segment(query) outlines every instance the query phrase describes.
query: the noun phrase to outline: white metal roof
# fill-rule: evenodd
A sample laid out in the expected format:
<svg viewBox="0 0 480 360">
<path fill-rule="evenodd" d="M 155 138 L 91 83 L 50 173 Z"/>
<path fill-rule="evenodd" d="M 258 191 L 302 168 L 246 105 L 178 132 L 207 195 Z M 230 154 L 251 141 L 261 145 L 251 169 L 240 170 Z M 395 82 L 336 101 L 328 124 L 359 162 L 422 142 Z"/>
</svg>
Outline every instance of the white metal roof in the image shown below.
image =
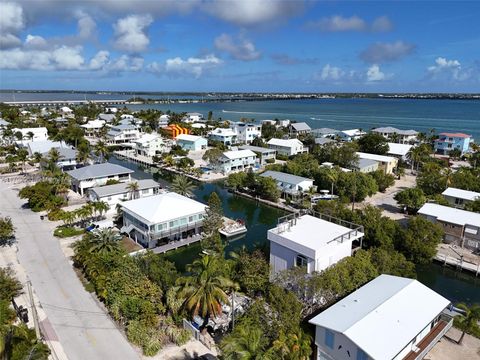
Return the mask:
<svg viewBox="0 0 480 360">
<path fill-rule="evenodd" d="M 301 123 L 291 123 L 291 127 L 295 129 L 297 131 L 307 131 L 311 130 L 310 126 L 304 122 L 299 122 Z"/>
<path fill-rule="evenodd" d="M 15 133 L 19 131 L 23 134 L 23 136 L 27 135 L 30 131 L 31 132 L 35 134 L 41 134 L 45 133 L 46 134 L 48 132 L 46 127 L 39 127 L 37 128 L 14 128 L 12 129 L 13 133 Z"/>
<path fill-rule="evenodd" d="M 380 155 L 367 153 L 359 152 L 355 153 L 361 158 L 364 159 L 368 159 L 377 161 L 382 162 L 388 162 L 386 163 L 395 162 L 398 160 L 396 158 L 389 156 Z"/>
<path fill-rule="evenodd" d="M 427 203 L 422 206 L 418 212 L 420 214 L 428 216 L 432 216 L 443 222 L 446 222 L 463 226 L 467 225 L 472 225 L 480 227 L 480 213 L 472 212 L 432 203 Z"/>
<path fill-rule="evenodd" d="M 95 164 L 75 169 L 67 172 L 72 178 L 79 180 L 83 180 L 95 178 L 101 178 L 109 176 L 124 174 L 130 174 L 134 172 L 134 171 L 125 167 L 118 165 L 110 163 L 101 163 L 99 164 Z"/>
<path fill-rule="evenodd" d="M 260 176 L 266 177 L 270 177 L 278 181 L 286 183 L 293 184 L 297 185 L 305 181 L 313 183 L 313 179 L 306 178 L 290 174 L 282 172 L 268 170 L 261 174 Z"/>
<path fill-rule="evenodd" d="M 343 133 L 347 135 L 348 136 L 357 136 L 365 134 L 365 132 L 364 132 L 359 129 L 348 129 L 350 130 L 346 130 L 340 131 Z"/>
<path fill-rule="evenodd" d="M 228 151 L 223 153 L 224 156 L 231 160 L 248 157 L 256 157 L 256 155 L 253 151 L 249 150 L 238 150 L 234 151 Z"/>
<path fill-rule="evenodd" d="M 208 135 L 225 136 L 235 136 L 238 134 L 230 128 L 217 128 L 208 133 L 210 134 Z"/>
<path fill-rule="evenodd" d="M 415 280 L 383 274 L 313 318 L 309 322 L 315 325 L 330 329 L 345 335 L 373 359 L 392 359 L 439 314 L 451 303 L 451 302 L 419 282 Z"/>
<path fill-rule="evenodd" d="M 181 134 L 176 137 L 177 142 L 179 140 L 191 142 L 195 142 L 202 139 L 206 141 L 203 137 L 194 135 L 185 134 Z"/>
<path fill-rule="evenodd" d="M 303 144 L 300 140 L 296 139 L 285 139 L 271 138 L 267 143 L 267 144 L 272 145 L 286 147 L 293 147 L 301 145 L 303 146 Z"/>
<path fill-rule="evenodd" d="M 408 144 L 392 143 L 388 143 L 389 149 L 388 154 L 400 156 L 404 156 L 409 152 L 412 147 L 413 146 Z"/>
<path fill-rule="evenodd" d="M 413 130 L 403 130 L 388 126 L 389 127 L 382 127 L 376 128 L 372 130 L 373 132 L 382 133 L 396 133 L 400 135 L 409 135 L 411 136 L 416 135 L 419 133 L 417 131 Z"/>
<path fill-rule="evenodd" d="M 120 184 L 115 184 L 97 187 L 89 189 L 90 192 L 94 192 L 99 198 L 118 194 L 127 193 L 130 191 L 128 188 L 129 183 L 118 183 Z M 153 188 L 157 188 L 161 185 L 151 179 L 147 179 L 137 180 L 132 179 L 132 182 L 136 182 L 138 185 L 138 191 Z"/>
<path fill-rule="evenodd" d="M 135 143 L 142 145 L 152 141 L 160 138 L 160 135 L 156 133 L 153 133 L 149 134 L 144 134 L 138 139 L 134 140 Z"/>
<path fill-rule="evenodd" d="M 441 195 L 453 197 L 470 201 L 473 201 L 480 197 L 480 193 L 472 191 L 465 190 L 451 187 L 448 187 Z"/>
<path fill-rule="evenodd" d="M 133 215 L 142 219 L 150 224 L 156 224 L 195 214 L 204 212 L 207 206 L 204 204 L 197 201 L 173 192 L 169 192 L 153 196 L 138 199 L 121 203 L 122 208 Z"/>
</svg>

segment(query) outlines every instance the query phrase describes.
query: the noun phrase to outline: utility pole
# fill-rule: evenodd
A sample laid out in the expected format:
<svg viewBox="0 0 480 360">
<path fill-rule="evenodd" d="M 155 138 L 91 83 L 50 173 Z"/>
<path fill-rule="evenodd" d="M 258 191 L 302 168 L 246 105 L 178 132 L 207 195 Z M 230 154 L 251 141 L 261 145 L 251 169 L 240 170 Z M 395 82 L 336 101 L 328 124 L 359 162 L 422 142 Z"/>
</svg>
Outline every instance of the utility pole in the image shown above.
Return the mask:
<svg viewBox="0 0 480 360">
<path fill-rule="evenodd" d="M 32 315 L 34 322 L 35 331 L 37 339 L 40 339 L 41 337 L 39 326 L 38 317 L 32 293 L 31 283 L 29 279 L 27 282 L 27 286 L 30 300 L 32 311 Z"/>
</svg>

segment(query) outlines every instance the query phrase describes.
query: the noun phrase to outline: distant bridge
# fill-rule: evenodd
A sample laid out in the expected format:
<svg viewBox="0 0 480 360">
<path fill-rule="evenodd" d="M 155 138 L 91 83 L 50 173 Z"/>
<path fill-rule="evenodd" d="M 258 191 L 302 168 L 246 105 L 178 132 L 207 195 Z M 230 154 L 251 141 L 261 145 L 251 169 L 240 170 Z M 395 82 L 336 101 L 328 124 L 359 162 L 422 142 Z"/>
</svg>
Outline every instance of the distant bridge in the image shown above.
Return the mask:
<svg viewBox="0 0 480 360">
<path fill-rule="evenodd" d="M 6 101 L 2 103 L 13 106 L 55 106 L 76 105 L 99 104 L 102 105 L 120 105 L 127 104 L 127 100 L 39 100 L 35 101 Z"/>
</svg>

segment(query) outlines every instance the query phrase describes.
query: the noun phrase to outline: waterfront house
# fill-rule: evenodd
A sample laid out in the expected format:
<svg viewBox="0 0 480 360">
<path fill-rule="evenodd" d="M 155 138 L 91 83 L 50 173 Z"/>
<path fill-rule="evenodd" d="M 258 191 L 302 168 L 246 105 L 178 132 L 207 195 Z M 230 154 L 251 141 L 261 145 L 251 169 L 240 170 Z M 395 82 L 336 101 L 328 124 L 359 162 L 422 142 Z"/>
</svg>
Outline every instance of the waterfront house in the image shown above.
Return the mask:
<svg viewBox="0 0 480 360">
<path fill-rule="evenodd" d="M 435 140 L 434 147 L 435 153 L 444 155 L 448 155 L 451 150 L 455 149 L 460 150 L 462 156 L 469 151 L 470 144 L 472 141 L 471 135 L 460 133 L 440 133 L 439 138 Z"/>
<path fill-rule="evenodd" d="M 236 133 L 236 138 L 238 143 L 250 144 L 254 139 L 262 136 L 261 130 L 261 126 L 257 124 L 247 124 L 242 122 L 238 122 L 231 125 L 231 129 Z"/>
<path fill-rule="evenodd" d="M 187 113 L 183 119 L 182 120 L 183 122 L 188 123 L 203 122 L 204 120 L 203 114 L 197 112 L 193 112 L 191 113 Z"/>
<path fill-rule="evenodd" d="M 168 126 L 168 125 L 170 121 L 170 116 L 167 114 L 162 114 L 158 119 L 158 127 L 161 128 Z"/>
<path fill-rule="evenodd" d="M 140 137 L 140 132 L 137 127 L 138 126 L 132 125 L 119 125 L 115 126 L 113 125 L 107 133 L 106 137 L 108 142 L 112 144 L 116 144 L 129 143 L 138 140 Z"/>
<path fill-rule="evenodd" d="M 416 141 L 418 132 L 414 130 L 403 130 L 392 127 L 380 127 L 371 130 L 371 132 L 379 134 L 383 136 L 387 139 L 395 143 L 406 144 L 411 142 Z"/>
<path fill-rule="evenodd" d="M 30 142 L 43 141 L 48 139 L 48 131 L 46 127 L 39 127 L 37 128 L 13 128 L 12 130 L 13 134 L 21 133 L 23 139 L 17 140 L 15 144 L 25 146 Z M 18 138 L 15 136 L 16 140 Z"/>
<path fill-rule="evenodd" d="M 109 213 L 115 213 L 117 205 L 125 201 L 152 196 L 158 194 L 160 187 L 158 183 L 153 180 L 149 179 L 138 180 L 132 179 L 131 182 L 136 182 L 139 188 L 135 191 L 131 191 L 129 188 L 129 183 L 124 182 L 122 183 L 97 187 L 91 188 L 88 191 L 88 197 L 90 201 L 95 202 L 102 201 L 106 203 L 110 206 Z"/>
<path fill-rule="evenodd" d="M 238 149 L 245 150 L 250 150 L 254 152 L 257 156 L 256 161 L 256 165 L 259 167 L 263 167 L 269 163 L 273 163 L 275 161 L 276 157 L 276 151 L 272 149 L 268 148 L 261 147 L 249 145 L 243 145 L 238 147 L 240 148 Z"/>
<path fill-rule="evenodd" d="M 366 134 L 365 132 L 359 129 L 352 129 L 348 130 L 344 130 L 338 133 L 339 138 L 343 141 L 348 141 L 348 142 L 352 141 L 357 140 Z"/>
<path fill-rule="evenodd" d="M 285 139 L 271 138 L 267 143 L 268 147 L 277 151 L 277 154 L 288 157 L 296 155 L 302 153 L 308 153 L 308 148 L 304 146 L 300 140 L 296 139 Z"/>
<path fill-rule="evenodd" d="M 223 153 L 218 162 L 216 166 L 216 170 L 224 174 L 228 174 L 232 172 L 245 171 L 249 169 L 253 169 L 255 166 L 257 156 L 253 151 L 249 150 L 231 150 Z"/>
<path fill-rule="evenodd" d="M 312 212 L 313 215 L 295 213 L 279 219 L 277 227 L 269 230 L 266 236 L 270 242 L 270 264 L 273 277 L 278 272 L 297 267 L 303 267 L 306 273 L 319 272 L 338 262 L 342 259 L 351 255 L 356 248 L 360 248 L 364 234 L 361 226 L 328 216 Z"/>
<path fill-rule="evenodd" d="M 176 141 L 177 145 L 181 147 L 183 150 L 192 151 L 197 151 L 206 149 L 208 141 L 204 138 L 200 136 L 184 134 L 182 134 L 177 136 Z"/>
<path fill-rule="evenodd" d="M 320 138 L 315 138 L 315 144 L 320 145 L 318 146 L 323 146 L 327 144 L 335 142 L 336 141 L 330 138 L 324 137 L 318 137 Z"/>
<path fill-rule="evenodd" d="M 119 165 L 108 163 L 103 163 L 99 164 L 96 164 L 83 167 L 66 172 L 71 178 L 72 189 L 76 192 L 80 193 L 83 197 L 86 189 L 104 185 L 106 184 L 108 180 L 115 180 L 121 182 L 131 182 L 131 175 L 134 171 Z"/>
<path fill-rule="evenodd" d="M 378 164 L 378 168 L 383 170 L 386 174 L 393 174 L 394 169 L 395 169 L 398 164 L 398 159 L 394 157 L 374 154 L 359 152 L 355 153 L 358 155 L 360 159 L 366 159 L 376 161 Z"/>
<path fill-rule="evenodd" d="M 353 167 L 354 171 L 356 171 L 364 173 L 369 173 L 377 171 L 379 168 L 379 162 L 378 162 L 374 160 L 362 158 L 359 158 L 354 168 Z"/>
<path fill-rule="evenodd" d="M 456 188 L 448 187 L 441 195 L 448 201 L 451 206 L 458 208 L 464 208 L 465 204 L 476 200 L 480 198 L 480 193 Z"/>
<path fill-rule="evenodd" d="M 315 129 L 311 130 L 312 135 L 316 138 L 330 138 L 332 139 L 336 137 L 340 131 L 338 130 L 333 129 L 329 128 L 318 128 L 320 129 Z"/>
<path fill-rule="evenodd" d="M 105 120 L 96 119 L 94 120 L 89 121 L 85 124 L 79 126 L 84 129 L 85 135 L 86 136 L 92 137 L 98 135 L 103 127 L 105 126 L 106 122 Z"/>
<path fill-rule="evenodd" d="M 311 129 L 309 125 L 304 122 L 301 122 L 297 123 L 291 123 L 289 127 L 289 131 L 291 136 L 293 136 L 306 135 L 310 133 L 312 129 Z"/>
<path fill-rule="evenodd" d="M 313 188 L 313 181 L 315 180 L 277 171 L 273 171 L 267 170 L 259 176 L 265 177 L 269 177 L 274 179 L 276 183 L 278 188 L 282 193 L 287 194 L 292 196 L 296 196 L 308 191 Z"/>
<path fill-rule="evenodd" d="M 64 141 L 41 140 L 40 140 L 34 142 L 30 142 L 25 145 L 26 150 L 27 149 L 29 156 L 33 156 L 36 153 L 42 154 L 47 153 L 53 148 L 69 147 L 68 146 Z"/>
<path fill-rule="evenodd" d="M 382 274 L 308 321 L 315 326 L 315 344 L 317 352 L 317 359 L 352 360 L 416 360 L 423 359 L 426 355 L 452 326 L 453 320 L 445 311 L 451 302 L 417 280 Z"/>
<path fill-rule="evenodd" d="M 407 155 L 410 151 L 413 146 L 408 144 L 398 143 L 388 143 L 389 149 L 387 153 L 387 155 L 393 156 L 404 161 L 408 160 L 407 159 Z"/>
<path fill-rule="evenodd" d="M 98 115 L 98 120 L 102 120 L 106 122 L 106 123 L 110 123 L 114 121 L 116 119 L 116 115 L 114 114 L 109 114 L 111 113 L 105 114 L 106 113 L 102 113 Z"/>
<path fill-rule="evenodd" d="M 69 170 L 77 168 L 77 150 L 71 147 L 65 146 L 60 146 L 58 147 L 52 147 L 57 150 L 59 155 L 59 160 L 55 163 L 57 167 L 63 170 Z M 45 152 L 41 153 L 44 159 L 48 159 L 50 154 L 48 150 Z M 43 160 L 41 164 L 42 167 L 47 163 Z"/>
<path fill-rule="evenodd" d="M 163 152 L 164 147 L 164 143 L 162 139 L 159 134 L 155 133 L 149 134 L 142 134 L 140 138 L 132 141 L 135 148 L 135 154 L 148 157 L 152 157 Z"/>
<path fill-rule="evenodd" d="M 170 241 L 184 239 L 196 235 L 201 234 L 203 221 L 207 206 L 197 201 L 173 192 L 169 192 L 120 203 L 123 214 L 123 226 L 120 232 L 128 234 L 128 236 L 146 248 L 153 248 L 159 245 Z"/>
<path fill-rule="evenodd" d="M 217 141 L 227 146 L 238 143 L 237 142 L 237 133 L 230 128 L 216 128 L 208 133 L 208 139 L 213 141 Z"/>
<path fill-rule="evenodd" d="M 418 212 L 418 214 L 435 223 L 441 225 L 445 233 L 444 238 L 444 242 L 457 245 L 463 247 L 473 250 L 480 250 L 480 213 L 472 212 L 432 203 L 427 203 L 422 206 Z"/>
</svg>

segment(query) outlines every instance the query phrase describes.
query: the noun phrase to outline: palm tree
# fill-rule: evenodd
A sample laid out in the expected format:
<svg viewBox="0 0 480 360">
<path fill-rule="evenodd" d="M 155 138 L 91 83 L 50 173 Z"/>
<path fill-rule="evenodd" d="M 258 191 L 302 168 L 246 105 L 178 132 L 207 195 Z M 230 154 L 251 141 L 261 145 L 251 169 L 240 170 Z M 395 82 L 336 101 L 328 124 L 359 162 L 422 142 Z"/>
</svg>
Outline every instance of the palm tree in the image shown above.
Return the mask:
<svg viewBox="0 0 480 360">
<path fill-rule="evenodd" d="M 118 233 L 115 232 L 111 229 L 105 228 L 103 229 L 97 230 L 91 235 L 90 242 L 89 253 L 95 253 L 104 254 L 109 253 L 116 252 L 120 250 L 120 241 L 123 237 Z"/>
<path fill-rule="evenodd" d="M 452 169 L 450 167 L 443 169 L 443 174 L 445 177 L 445 189 L 449 187 L 451 184 L 453 173 Z"/>
<path fill-rule="evenodd" d="M 177 279 L 177 284 L 179 287 L 179 296 L 184 299 L 182 306 L 193 316 L 198 315 L 202 316 L 205 320 L 201 327 L 204 329 L 210 318 L 222 314 L 222 303 L 228 303 L 229 300 L 225 290 L 233 288 L 237 285 L 233 281 L 221 275 L 220 268 L 218 261 L 214 256 L 204 255 L 187 266 L 187 272 L 191 274 Z"/>
<path fill-rule="evenodd" d="M 52 181 L 54 185 L 55 189 L 55 194 L 64 194 L 68 193 L 68 191 L 71 185 L 71 179 L 69 175 L 63 172 L 58 172 L 53 174 L 53 178 Z"/>
<path fill-rule="evenodd" d="M 458 342 L 459 344 L 463 344 L 462 343 L 465 333 L 478 333 L 480 330 L 479 322 L 480 320 L 480 304 L 475 304 L 470 307 L 462 303 L 457 305 L 457 308 L 461 309 L 465 311 L 465 316 L 457 316 L 455 319 L 456 327 L 462 330 L 462 334 Z"/>
<path fill-rule="evenodd" d="M 225 338 L 221 345 L 221 348 L 224 359 L 229 360 L 257 360 L 265 359 L 265 352 L 267 344 L 267 340 L 261 329 L 251 326 L 246 327 L 240 327 L 231 335 Z"/>
<path fill-rule="evenodd" d="M 41 162 L 43 159 L 43 157 L 41 153 L 37 152 L 36 151 L 33 155 L 33 158 L 36 163 L 41 163 Z"/>
<path fill-rule="evenodd" d="M 277 339 L 273 342 L 272 347 L 267 353 L 267 357 L 294 360 L 308 360 L 312 351 L 311 346 L 311 340 L 310 336 L 300 329 L 299 329 L 297 333 L 291 333 L 286 335 L 282 332 Z"/>
<path fill-rule="evenodd" d="M 126 188 L 129 192 L 129 196 L 130 200 L 135 199 L 137 199 L 138 195 L 139 185 L 137 181 L 133 181 L 129 183 L 128 183 Z"/>
<path fill-rule="evenodd" d="M 66 224 L 64 225 L 70 226 L 74 223 L 77 217 L 76 213 L 73 211 L 65 211 L 62 217 L 62 221 Z"/>
<path fill-rule="evenodd" d="M 327 175 L 328 180 L 331 182 L 331 195 L 335 194 L 334 193 L 334 185 L 338 180 L 340 175 L 339 173 L 339 169 L 335 168 L 331 168 L 333 169 L 330 169 Z"/>
<path fill-rule="evenodd" d="M 175 192 L 179 194 L 184 196 L 191 197 L 193 194 L 194 185 L 192 181 L 191 181 L 184 175 L 176 175 L 173 180 L 171 185 L 171 189 Z"/>
<path fill-rule="evenodd" d="M 104 141 L 100 140 L 95 146 L 95 154 L 101 158 L 101 162 L 104 162 L 104 160 L 108 160 L 109 156 L 110 158 L 111 151 L 110 149 Z"/>
<path fill-rule="evenodd" d="M 414 165 L 415 163 L 419 163 L 421 156 L 421 148 L 419 147 L 412 147 L 408 153 L 407 154 L 407 158 L 410 160 L 411 164 L 411 170 L 413 173 Z"/>
<path fill-rule="evenodd" d="M 98 211 L 100 215 L 100 218 L 104 216 L 102 215 L 107 212 L 110 208 L 110 205 L 104 201 L 98 201 L 93 203 L 93 208 L 94 206 L 95 211 Z"/>
<path fill-rule="evenodd" d="M 27 150 L 22 148 L 17 151 L 17 155 L 18 159 L 22 162 L 22 172 L 25 173 L 25 164 L 27 160 L 28 156 L 28 152 Z"/>
<path fill-rule="evenodd" d="M 51 161 L 53 163 L 57 164 L 59 160 L 60 160 L 62 156 L 57 148 L 53 148 L 49 150 L 48 155 L 49 161 Z"/>
<path fill-rule="evenodd" d="M 84 145 L 86 146 L 79 146 L 77 150 L 77 154 L 76 159 L 78 163 L 85 165 L 90 157 L 90 149 L 88 145 Z"/>
</svg>

